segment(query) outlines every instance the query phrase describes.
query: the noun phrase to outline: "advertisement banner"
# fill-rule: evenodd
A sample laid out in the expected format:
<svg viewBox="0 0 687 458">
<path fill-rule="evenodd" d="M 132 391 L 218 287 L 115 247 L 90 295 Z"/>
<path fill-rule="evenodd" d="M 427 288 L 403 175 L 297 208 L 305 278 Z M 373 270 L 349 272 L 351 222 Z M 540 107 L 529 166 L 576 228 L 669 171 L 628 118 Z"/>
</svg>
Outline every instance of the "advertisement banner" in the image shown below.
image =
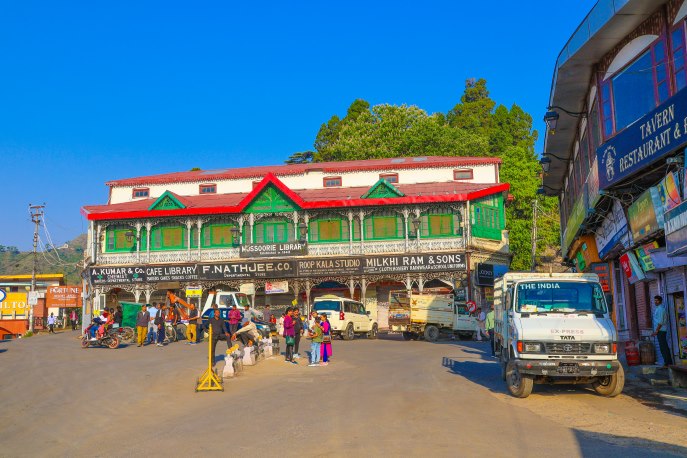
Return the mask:
<svg viewBox="0 0 687 458">
<path fill-rule="evenodd" d="M 482 263 L 478 263 L 476 273 L 476 284 L 479 286 L 494 286 L 494 268 L 493 264 Z"/>
<path fill-rule="evenodd" d="M 289 243 L 255 244 L 244 244 L 239 247 L 239 254 L 241 258 L 271 257 L 294 256 L 303 256 L 308 254 L 307 245 L 305 242 L 289 242 Z"/>
<path fill-rule="evenodd" d="M 679 179 L 677 178 L 676 174 L 671 172 L 658 184 L 657 188 L 662 208 L 662 212 L 664 213 L 674 208 L 680 204 L 681 200 L 678 188 Z"/>
<path fill-rule="evenodd" d="M 585 217 L 586 213 L 586 206 L 583 201 L 584 199 L 580 198 L 574 205 L 567 223 L 563 236 L 563 241 L 562 252 L 565 257 L 577 233 L 579 228 Z"/>
<path fill-rule="evenodd" d="M 617 200 L 613 202 L 612 209 L 602 222 L 601 226 L 596 230 L 595 238 L 599 257 L 603 259 L 608 253 L 619 245 L 624 244 L 623 242 L 629 237 L 628 232 L 628 226 L 624 211 L 620 204 Z"/>
<path fill-rule="evenodd" d="M 82 307 L 82 286 L 48 286 L 46 293 L 46 305 L 48 308 L 53 307 Z"/>
<path fill-rule="evenodd" d="M 687 359 L 687 316 L 686 314 L 684 297 L 681 295 L 675 297 L 675 302 L 674 306 L 677 326 L 677 330 L 679 357 L 683 360 Z"/>
<path fill-rule="evenodd" d="M 666 249 L 668 256 L 677 256 L 687 252 L 687 200 L 665 213 L 665 227 Z"/>
<path fill-rule="evenodd" d="M 641 194 L 633 204 L 628 209 L 628 219 L 634 241 L 639 241 L 653 234 L 663 228 L 663 215 L 660 210 L 662 208 L 656 187 L 651 187 Z"/>
<path fill-rule="evenodd" d="M 187 298 L 195 298 L 202 297 L 202 287 L 199 285 L 192 285 L 194 286 L 188 285 L 185 290 L 185 294 Z"/>
<path fill-rule="evenodd" d="M 611 291 L 610 284 L 610 269 L 608 263 L 595 263 L 591 265 L 591 272 L 597 274 L 604 293 L 608 293 Z"/>
<path fill-rule="evenodd" d="M 254 295 L 255 293 L 255 284 L 253 283 L 245 283 L 240 285 L 239 290 L 242 294 L 243 293 L 247 295 Z"/>
<path fill-rule="evenodd" d="M 596 154 L 598 163 L 599 183 L 600 189 L 604 190 L 638 172 L 687 143 L 687 91 L 678 91 L 675 95 L 655 109 L 633 123 L 597 149 Z"/>
<path fill-rule="evenodd" d="M 0 309 L 2 316 L 12 315 L 13 312 L 20 316 L 26 316 L 28 309 L 28 305 L 27 294 L 25 293 L 8 292 L 0 303 Z"/>
<path fill-rule="evenodd" d="M 288 281 L 277 281 L 273 282 L 265 282 L 265 294 L 281 294 L 288 293 L 289 289 L 288 285 Z"/>
<path fill-rule="evenodd" d="M 597 163 L 597 159 L 595 157 L 589 173 L 586 184 L 587 192 L 587 209 L 593 210 L 600 199 L 599 186 L 599 179 Z"/>
<path fill-rule="evenodd" d="M 654 270 L 655 268 L 651 255 L 651 252 L 659 248 L 658 242 L 653 242 L 639 247 L 635 251 L 641 267 L 644 272 L 648 272 Z"/>
<path fill-rule="evenodd" d="M 644 272 L 640 268 L 634 253 L 630 252 L 625 252 L 620 258 L 620 263 L 625 274 L 630 284 L 633 284 L 646 278 Z"/>
</svg>

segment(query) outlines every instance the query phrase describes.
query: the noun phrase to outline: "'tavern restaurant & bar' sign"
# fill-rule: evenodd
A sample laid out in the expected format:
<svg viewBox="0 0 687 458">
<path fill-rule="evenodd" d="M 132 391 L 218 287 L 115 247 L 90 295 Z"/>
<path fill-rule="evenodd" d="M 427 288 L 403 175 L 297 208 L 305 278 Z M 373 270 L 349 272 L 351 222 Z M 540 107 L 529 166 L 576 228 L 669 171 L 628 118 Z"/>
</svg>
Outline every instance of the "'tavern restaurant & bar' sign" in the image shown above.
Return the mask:
<svg viewBox="0 0 687 458">
<path fill-rule="evenodd" d="M 376 275 L 406 273 L 465 271 L 467 267 L 464 253 L 434 253 L 428 254 L 361 256 L 347 256 L 335 258 L 289 259 L 258 261 L 238 261 L 214 264 L 138 265 L 140 266 L 98 267 L 90 269 L 91 282 L 95 285 L 102 284 L 122 284 L 185 281 L 255 279 L 261 278 L 272 279 L 342 275 Z"/>
<path fill-rule="evenodd" d="M 621 181 L 687 143 L 687 91 L 680 91 L 656 109 L 636 121 L 596 150 L 599 175 L 599 189 L 605 189 Z"/>
</svg>

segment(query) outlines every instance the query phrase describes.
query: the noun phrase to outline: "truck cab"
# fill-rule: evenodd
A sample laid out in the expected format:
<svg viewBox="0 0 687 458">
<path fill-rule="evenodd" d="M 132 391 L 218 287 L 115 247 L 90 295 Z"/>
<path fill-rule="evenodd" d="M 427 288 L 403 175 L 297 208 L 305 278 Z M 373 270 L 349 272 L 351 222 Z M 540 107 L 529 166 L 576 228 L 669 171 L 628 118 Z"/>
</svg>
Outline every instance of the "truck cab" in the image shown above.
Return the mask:
<svg viewBox="0 0 687 458">
<path fill-rule="evenodd" d="M 610 317 L 602 288 L 596 274 L 560 274 L 508 273 L 495 282 L 494 314 L 495 318 L 495 345 L 502 364 L 502 374 L 511 394 L 516 397 L 526 397 L 531 393 L 534 383 L 590 383 L 598 394 L 610 397 L 619 395 L 624 385 L 624 373 L 617 356 L 617 332 Z"/>
</svg>

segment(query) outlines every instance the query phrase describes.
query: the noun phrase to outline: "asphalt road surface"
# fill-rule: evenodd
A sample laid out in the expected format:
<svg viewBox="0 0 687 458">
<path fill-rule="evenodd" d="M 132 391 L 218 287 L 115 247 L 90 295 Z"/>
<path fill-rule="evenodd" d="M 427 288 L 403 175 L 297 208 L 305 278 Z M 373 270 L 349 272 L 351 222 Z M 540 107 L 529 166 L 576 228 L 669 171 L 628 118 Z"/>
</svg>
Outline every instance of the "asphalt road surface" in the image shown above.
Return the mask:
<svg viewBox="0 0 687 458">
<path fill-rule="evenodd" d="M 486 355 L 486 344 L 470 342 L 405 342 L 396 337 L 383 337 L 377 340 L 334 341 L 332 364 L 326 367 L 308 367 L 304 358 L 299 365 L 284 364 L 282 356 L 266 360 L 225 382 L 225 392 L 194 393 L 196 379 L 203 371 L 207 346 L 190 346 L 180 342 L 163 347 L 80 348 L 75 332 L 68 331 L 55 335 L 42 335 L 0 344 L 0 456 L 199 456 L 206 455 L 241 456 L 480 456 L 606 456 L 687 456 L 687 418 L 648 407 L 626 395 L 611 400 L 597 396 L 586 386 L 538 386 L 528 399 L 513 399 L 506 394 L 497 362 Z M 218 354 L 227 347 L 220 341 Z"/>
</svg>

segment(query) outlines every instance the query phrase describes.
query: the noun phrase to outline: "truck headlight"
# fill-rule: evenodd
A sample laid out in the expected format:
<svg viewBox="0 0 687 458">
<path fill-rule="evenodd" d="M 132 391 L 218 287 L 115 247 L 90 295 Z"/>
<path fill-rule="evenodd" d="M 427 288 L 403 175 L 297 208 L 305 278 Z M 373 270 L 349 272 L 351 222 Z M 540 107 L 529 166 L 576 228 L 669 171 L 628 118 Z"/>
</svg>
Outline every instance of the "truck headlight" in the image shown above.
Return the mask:
<svg viewBox="0 0 687 458">
<path fill-rule="evenodd" d="M 611 352 L 611 344 L 609 343 L 603 343 L 599 344 L 594 344 L 593 349 L 595 354 L 596 353 L 602 353 L 607 354 Z"/>
<path fill-rule="evenodd" d="M 524 345 L 524 352 L 531 353 L 537 353 L 541 352 L 541 344 L 539 343 L 525 342 Z"/>
</svg>

